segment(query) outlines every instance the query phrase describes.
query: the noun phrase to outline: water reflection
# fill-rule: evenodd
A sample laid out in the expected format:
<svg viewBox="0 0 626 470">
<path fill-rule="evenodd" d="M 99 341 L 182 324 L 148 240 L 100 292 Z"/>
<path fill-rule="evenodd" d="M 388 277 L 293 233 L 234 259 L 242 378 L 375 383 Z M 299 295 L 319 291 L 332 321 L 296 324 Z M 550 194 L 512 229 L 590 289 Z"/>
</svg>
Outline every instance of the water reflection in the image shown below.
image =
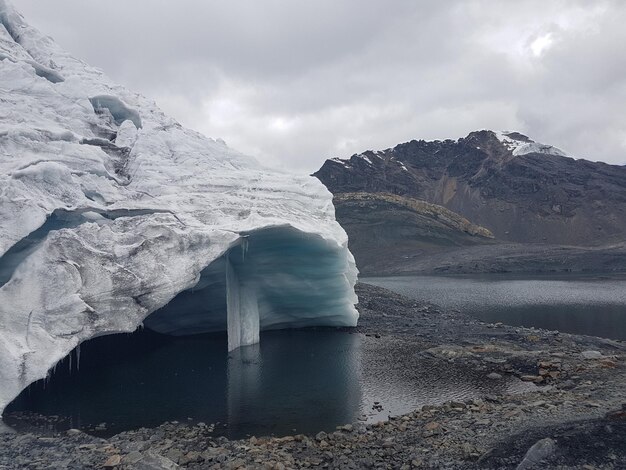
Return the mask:
<svg viewBox="0 0 626 470">
<path fill-rule="evenodd" d="M 81 346 L 80 369 L 69 370 L 69 358 L 62 363 L 47 383 L 41 381 L 28 388 L 6 409 L 6 422 L 24 429 L 24 421 L 20 421 L 19 411 L 32 411 L 43 415 L 64 417 L 62 422 L 53 424 L 56 431 L 73 427 L 106 436 L 129 429 L 158 426 L 166 421 L 218 423 L 215 432 L 234 438 L 256 435 L 312 434 L 358 420 L 375 422 L 428 405 L 440 404 L 446 401 L 481 397 L 489 394 L 522 392 L 535 386 L 509 376 L 497 381 L 485 380 L 486 371 L 476 371 L 422 354 L 417 345 L 388 338 L 366 337 L 345 330 L 286 330 L 262 333 L 261 344 L 226 353 L 226 335 L 203 335 L 173 338 L 148 331 L 97 338 Z M 106 422 L 106 429 L 97 426 Z"/>
<path fill-rule="evenodd" d="M 358 376 L 361 352 L 359 335 L 333 331 L 289 331 L 265 334 L 272 339 L 263 338 L 260 345 L 234 351 L 228 359 L 228 388 L 229 430 L 236 435 L 251 434 L 285 434 L 293 431 L 306 433 L 333 429 L 337 425 L 354 421 L 360 413 L 361 393 L 361 382 Z"/>
<path fill-rule="evenodd" d="M 7 421 L 11 424 L 11 413 L 23 410 L 68 417 L 65 427 L 75 427 L 92 430 L 100 423 L 106 423 L 106 430 L 99 429 L 99 434 L 108 435 L 127 429 L 156 426 L 165 421 L 200 421 L 225 424 L 224 435 L 240 437 L 250 434 L 281 434 L 335 429 L 337 425 L 355 420 L 360 410 L 361 394 L 359 377 L 360 339 L 358 335 L 336 330 L 294 330 L 264 333 L 260 345 L 244 348 L 228 354 L 225 336 L 207 335 L 173 338 L 147 331 L 97 338 L 81 346 L 80 370 L 69 371 L 69 359 L 59 366 L 48 382 L 40 381 L 28 388 L 6 409 Z"/>
</svg>

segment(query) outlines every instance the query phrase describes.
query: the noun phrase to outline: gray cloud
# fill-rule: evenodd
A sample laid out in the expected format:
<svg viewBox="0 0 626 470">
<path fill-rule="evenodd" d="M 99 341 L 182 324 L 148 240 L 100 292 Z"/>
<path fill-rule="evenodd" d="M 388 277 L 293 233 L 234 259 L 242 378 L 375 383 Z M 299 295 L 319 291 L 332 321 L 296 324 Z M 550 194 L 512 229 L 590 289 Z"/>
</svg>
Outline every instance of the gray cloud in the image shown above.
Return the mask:
<svg viewBox="0 0 626 470">
<path fill-rule="evenodd" d="M 348 155 L 370 148 L 386 148 L 414 138 L 458 138 L 477 128 L 515 129 L 583 158 L 626 164 L 626 57 L 621 50 L 626 42 L 626 4 L 620 0 L 573 0 L 501 2 L 496 0 L 387 2 L 376 0 L 223 1 L 89 0 L 13 0 L 30 22 L 55 38 L 68 51 L 107 72 L 113 79 L 156 100 L 164 110 L 188 126 L 214 137 L 221 137 L 237 149 L 254 155 L 264 162 L 310 172 L 318 168 L 326 157 Z"/>
</svg>

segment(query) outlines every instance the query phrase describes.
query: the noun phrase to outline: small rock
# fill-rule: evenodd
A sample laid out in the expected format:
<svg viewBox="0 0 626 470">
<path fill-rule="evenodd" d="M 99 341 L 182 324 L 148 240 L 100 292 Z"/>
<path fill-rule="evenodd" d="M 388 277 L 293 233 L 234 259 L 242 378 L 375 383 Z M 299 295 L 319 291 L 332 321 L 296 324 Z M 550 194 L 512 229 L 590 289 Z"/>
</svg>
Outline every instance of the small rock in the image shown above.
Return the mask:
<svg viewBox="0 0 626 470">
<path fill-rule="evenodd" d="M 488 373 L 487 378 L 488 378 L 492 380 L 498 380 L 502 379 L 502 375 L 501 375 L 497 373 L 493 372 L 489 374 Z"/>
<path fill-rule="evenodd" d="M 388 448 L 393 447 L 394 443 L 392 438 L 386 438 L 382 444 L 383 448 Z"/>
<path fill-rule="evenodd" d="M 440 424 L 437 422 L 432 421 L 434 422 L 430 422 L 425 425 L 424 425 L 423 429 L 426 430 L 432 430 L 436 429 L 440 427 Z"/>
<path fill-rule="evenodd" d="M 107 459 L 103 465 L 103 467 L 108 468 L 112 468 L 120 465 L 121 463 L 121 456 L 117 454 L 111 456 Z"/>
<path fill-rule="evenodd" d="M 190 451 L 182 457 L 181 456 L 180 461 L 179 463 L 184 466 L 189 464 L 190 463 L 199 463 L 203 461 L 204 461 L 204 457 L 202 456 L 200 452 L 194 451 Z"/>
<path fill-rule="evenodd" d="M 556 442 L 550 438 L 545 438 L 538 441 L 528 450 L 519 466 L 518 464 L 517 470 L 525 470 L 531 468 L 553 454 L 556 450 Z"/>
<path fill-rule="evenodd" d="M 523 381 L 536 383 L 540 383 L 544 380 L 543 377 L 539 376 L 529 375 L 523 375 L 519 378 Z"/>
<path fill-rule="evenodd" d="M 140 452 L 136 451 L 133 451 L 125 456 L 122 460 L 122 462 L 126 465 L 132 465 L 142 460 L 143 456 Z"/>
<path fill-rule="evenodd" d="M 597 359 L 601 359 L 603 356 L 599 351 L 589 350 L 581 352 L 581 356 L 585 359 L 590 360 Z"/>
<path fill-rule="evenodd" d="M 179 463 L 179 460 L 182 458 L 183 454 L 179 449 L 173 448 L 175 449 L 170 449 L 165 455 L 168 459 L 172 460 L 175 463 Z"/>
<path fill-rule="evenodd" d="M 422 432 L 423 437 L 429 437 L 441 434 L 442 430 L 440 424 L 437 422 L 431 422 L 426 424 L 423 428 L 423 434 Z"/>
</svg>

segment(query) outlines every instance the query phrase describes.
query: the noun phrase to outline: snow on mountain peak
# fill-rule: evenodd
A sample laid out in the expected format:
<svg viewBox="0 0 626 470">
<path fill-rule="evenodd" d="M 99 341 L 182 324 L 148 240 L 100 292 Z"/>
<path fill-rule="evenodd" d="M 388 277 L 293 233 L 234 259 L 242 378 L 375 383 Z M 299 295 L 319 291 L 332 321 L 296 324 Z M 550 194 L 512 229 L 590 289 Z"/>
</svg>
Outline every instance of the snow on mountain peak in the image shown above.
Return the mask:
<svg viewBox="0 0 626 470">
<path fill-rule="evenodd" d="M 499 140 L 507 149 L 511 151 L 514 156 L 532 153 L 539 153 L 564 157 L 568 156 L 565 152 L 553 146 L 535 142 L 524 135 L 513 131 L 495 131 L 494 133 Z"/>
<path fill-rule="evenodd" d="M 103 73 L 72 57 L 27 23 L 6 0 L 0 0 L 0 277 L 0 412 L 24 387 L 41 378 L 76 346 L 94 336 L 132 331 L 145 320 L 158 331 L 173 334 L 227 329 L 230 349 L 258 341 L 260 329 L 319 325 L 354 326 L 357 320 L 354 289 L 357 271 L 343 230 L 335 220 L 331 194 L 317 179 L 264 168 L 251 158 L 186 128 L 164 114 L 152 101 L 111 82 Z M 206 296 L 206 302 L 188 302 L 189 296 Z M 198 311 L 197 305 L 207 305 L 206 310 Z"/>
</svg>

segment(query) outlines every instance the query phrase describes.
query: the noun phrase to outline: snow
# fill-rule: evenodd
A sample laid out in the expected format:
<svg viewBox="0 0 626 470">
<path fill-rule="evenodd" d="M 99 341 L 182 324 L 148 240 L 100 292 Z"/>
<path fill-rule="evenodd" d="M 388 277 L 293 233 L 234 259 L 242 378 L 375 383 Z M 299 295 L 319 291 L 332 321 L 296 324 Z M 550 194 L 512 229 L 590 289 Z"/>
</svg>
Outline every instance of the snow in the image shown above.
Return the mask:
<svg viewBox="0 0 626 470">
<path fill-rule="evenodd" d="M 330 160 L 341 165 L 345 167 L 346 168 L 352 168 L 348 161 L 340 158 L 339 157 L 335 157 Z"/>
<path fill-rule="evenodd" d="M 67 54 L 50 39 L 29 26 L 7 1 L 0 0 L 0 245 L 0 412 L 27 385 L 46 376 L 56 363 L 83 341 L 106 334 L 134 331 L 141 324 L 172 334 L 189 334 L 204 331 L 228 330 L 229 350 L 258 341 L 259 330 L 313 325 L 354 326 L 357 321 L 355 286 L 357 272 L 344 231 L 335 220 L 331 194 L 317 179 L 264 168 L 253 159 L 184 127 L 162 113 L 154 102 L 112 83 L 104 74 Z"/>
<path fill-rule="evenodd" d="M 356 157 L 365 160 L 368 164 L 373 165 L 373 162 L 370 156 L 370 155 L 363 153 L 361 154 L 357 154 Z M 373 156 L 380 159 L 381 157 L 379 154 L 379 152 L 370 152 L 372 156 Z"/>
<path fill-rule="evenodd" d="M 529 140 L 531 139 L 524 140 L 514 137 L 516 133 L 508 131 L 501 131 L 499 132 L 493 132 L 496 136 L 514 156 L 523 155 L 531 153 L 537 153 L 560 156 L 568 156 L 566 153 L 559 149 L 550 145 L 543 144 Z"/>
</svg>

